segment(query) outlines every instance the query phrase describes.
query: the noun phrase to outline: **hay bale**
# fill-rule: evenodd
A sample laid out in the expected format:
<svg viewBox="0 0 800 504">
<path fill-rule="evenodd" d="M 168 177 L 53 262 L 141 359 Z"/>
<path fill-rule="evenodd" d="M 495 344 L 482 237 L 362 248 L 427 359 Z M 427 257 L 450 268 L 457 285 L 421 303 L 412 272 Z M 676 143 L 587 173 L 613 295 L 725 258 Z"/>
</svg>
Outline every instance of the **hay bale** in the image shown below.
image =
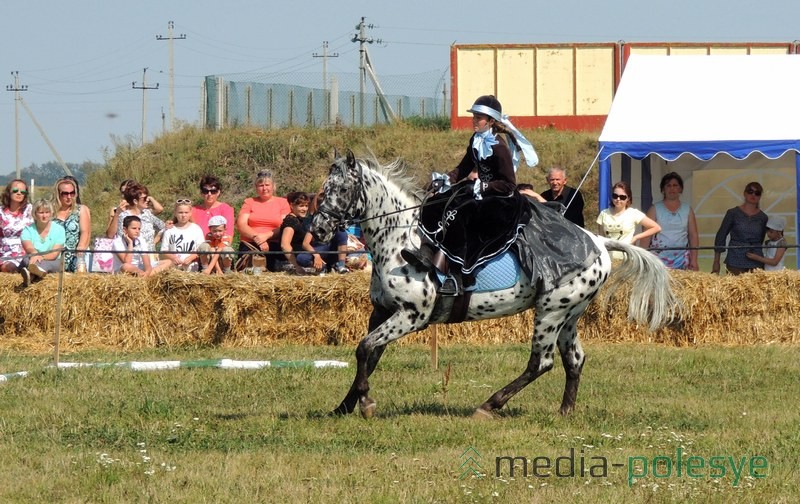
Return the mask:
<svg viewBox="0 0 800 504">
<path fill-rule="evenodd" d="M 133 350 L 154 347 L 216 345 L 226 347 L 254 347 L 286 342 L 314 345 L 355 344 L 364 336 L 371 310 L 369 299 L 369 273 L 358 272 L 343 276 L 335 275 L 301 277 L 285 274 L 209 276 L 171 271 L 150 279 L 139 279 L 122 275 L 64 274 L 62 299 L 61 350 L 70 351 L 81 349 Z M 672 272 L 676 290 L 685 307 L 683 321 L 653 333 L 627 321 L 627 291 L 625 285 L 607 300 L 597 299 L 579 323 L 579 334 L 586 341 L 655 342 L 679 346 L 713 344 L 797 343 L 800 272 L 759 272 L 737 277 L 690 272 Z M 24 290 L 19 275 L 0 274 L 0 347 L 36 352 L 49 352 L 54 340 L 58 278 L 54 274 Z M 530 311 L 511 317 L 437 327 L 439 342 L 489 344 L 530 341 L 534 313 Z M 425 342 L 430 337 L 432 328 L 404 339 L 408 342 Z"/>
</svg>

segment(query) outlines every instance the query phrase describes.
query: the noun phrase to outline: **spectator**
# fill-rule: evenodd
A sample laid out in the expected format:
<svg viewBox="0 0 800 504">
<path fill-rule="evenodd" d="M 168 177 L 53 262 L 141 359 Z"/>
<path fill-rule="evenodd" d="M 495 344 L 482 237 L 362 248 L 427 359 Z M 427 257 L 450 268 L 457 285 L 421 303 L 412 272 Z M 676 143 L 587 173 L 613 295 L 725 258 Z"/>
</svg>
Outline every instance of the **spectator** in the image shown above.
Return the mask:
<svg viewBox="0 0 800 504">
<path fill-rule="evenodd" d="M 275 196 L 275 185 L 272 173 L 268 171 L 261 171 L 256 175 L 255 185 L 257 197 L 245 199 L 236 222 L 240 237 L 240 252 L 245 252 L 251 250 L 245 243 L 249 244 L 253 247 L 266 253 L 273 252 L 281 252 L 279 230 L 284 218 L 291 210 L 286 199 L 282 197 Z M 266 261 L 267 269 L 271 271 L 278 271 L 278 256 L 274 254 L 267 254 Z"/>
<path fill-rule="evenodd" d="M 225 234 L 233 238 L 234 232 L 234 209 L 226 203 L 218 201 L 219 196 L 221 192 L 221 183 L 215 176 L 205 176 L 200 180 L 199 187 L 203 199 L 202 203 L 194 206 L 192 210 L 192 218 L 193 222 L 200 226 L 206 236 L 210 231 L 208 223 L 211 218 L 215 216 L 223 216 L 226 220 L 227 226 Z"/>
<path fill-rule="evenodd" d="M 545 203 L 546 201 L 539 193 L 535 192 L 533 185 L 528 183 L 518 183 L 517 188 L 518 192 L 523 195 L 533 199 L 541 203 Z"/>
<path fill-rule="evenodd" d="M 49 200 L 41 199 L 35 202 L 32 207 L 34 223 L 26 227 L 21 233 L 22 247 L 29 256 L 22 259 L 19 266 L 25 286 L 31 285 L 31 274 L 38 279 L 42 279 L 49 273 L 58 272 L 61 266 L 59 258 L 65 243 L 65 232 L 62 226 L 52 221 L 53 207 Z"/>
<path fill-rule="evenodd" d="M 162 234 L 160 251 L 162 259 L 172 260 L 173 266 L 183 271 L 195 272 L 199 270 L 198 253 L 199 245 L 205 241 L 205 235 L 198 224 L 191 222 L 192 212 L 191 199 L 178 199 L 174 208 L 175 223 Z"/>
<path fill-rule="evenodd" d="M 112 246 L 114 253 L 114 272 L 131 274 L 135 276 L 146 277 L 171 268 L 173 263 L 169 260 L 158 261 L 155 266 L 152 265 L 150 254 L 144 253 L 148 249 L 140 238 L 142 222 L 138 215 L 126 215 L 121 222 L 123 230 L 114 240 Z"/>
<path fill-rule="evenodd" d="M 784 237 L 784 231 L 786 224 L 786 218 L 779 216 L 772 216 L 768 218 L 767 227 L 767 238 L 764 257 L 751 252 L 746 253 L 747 258 L 764 264 L 765 271 L 777 271 L 785 269 L 784 258 L 787 247 L 787 243 Z"/>
<path fill-rule="evenodd" d="M 765 238 L 768 217 L 759 207 L 763 189 L 759 182 L 751 182 L 746 185 L 744 192 L 744 202 L 740 205 L 732 208 L 727 211 L 722 221 L 715 238 L 715 249 L 712 267 L 712 273 L 720 274 L 720 259 L 726 244 L 726 238 L 730 238 L 728 245 L 732 247 L 727 250 L 725 261 L 727 271 L 732 275 L 736 275 L 763 268 L 763 263 L 754 260 L 747 257 L 747 251 L 756 255 L 763 256 L 761 245 Z"/>
<path fill-rule="evenodd" d="M 670 269 L 692 270 L 698 271 L 698 253 L 696 248 L 699 244 L 699 238 L 695 215 L 694 211 L 688 203 L 682 202 L 680 198 L 684 188 L 684 183 L 682 177 L 673 171 L 663 176 L 660 183 L 660 189 L 663 195 L 663 200 L 656 203 L 645 214 L 661 226 L 662 230 L 651 238 L 647 237 L 641 239 L 641 246 L 653 250 Z M 661 250 L 669 247 L 673 250 Z M 687 245 L 691 248 L 686 249 Z"/>
<path fill-rule="evenodd" d="M 551 189 L 542 192 L 541 196 L 547 201 L 553 201 L 561 203 L 567 209 L 564 213 L 565 218 L 579 226 L 584 227 L 584 219 L 583 214 L 584 204 L 584 200 L 580 191 L 567 185 L 567 172 L 562 168 L 558 167 L 554 167 L 549 169 L 546 179 Z"/>
<path fill-rule="evenodd" d="M 301 275 L 306 273 L 304 266 L 308 267 L 312 264 L 301 265 L 297 254 L 304 249 L 304 243 L 308 230 L 304 222 L 308 214 L 309 206 L 309 199 L 307 194 L 300 192 L 294 192 L 287 195 L 287 200 L 290 206 L 291 211 L 284 219 L 280 228 L 281 248 L 289 264 L 293 268 L 294 272 Z M 319 258 L 319 254 L 314 253 L 315 259 Z M 319 262 L 321 264 L 321 258 Z"/>
<path fill-rule="evenodd" d="M 6 187 L 2 195 L 2 201 L 0 205 L 0 271 L 7 273 L 14 273 L 18 272 L 19 263 L 25 252 L 22 246 L 21 237 L 22 230 L 33 223 L 32 207 L 28 200 L 28 192 L 26 183 L 19 179 L 14 179 Z"/>
<path fill-rule="evenodd" d="M 306 233 L 302 248 L 310 253 L 301 253 L 298 259 L 304 267 L 312 267 L 320 272 L 331 271 L 341 274 L 345 274 L 349 272 L 347 265 L 348 239 L 348 232 L 340 230 L 335 232 L 330 242 L 320 242 L 310 232 Z M 306 230 L 310 227 L 311 218 L 311 212 L 316 212 L 323 196 L 322 189 L 311 200 L 309 215 L 305 219 Z M 361 265 L 362 269 L 366 264 Z"/>
<path fill-rule="evenodd" d="M 661 226 L 639 210 L 631 207 L 632 201 L 632 190 L 627 182 L 619 181 L 612 188 L 612 206 L 602 211 L 596 221 L 599 226 L 598 234 L 614 240 L 636 245 L 639 240 L 649 237 L 661 231 Z M 611 254 L 613 259 L 623 259 L 622 252 L 615 252 Z M 636 228 L 640 224 L 644 230 L 639 234 L 635 234 Z"/>
<path fill-rule="evenodd" d="M 64 258 L 64 268 L 66 272 L 75 272 L 79 270 L 85 271 L 84 252 L 75 253 L 75 249 L 88 250 L 91 233 L 91 217 L 89 208 L 85 205 L 78 203 L 79 187 L 77 181 L 65 178 L 57 181 L 54 187 L 54 201 L 58 203 L 53 220 L 65 229 L 66 236 Z"/>
<path fill-rule="evenodd" d="M 230 272 L 233 263 L 235 252 L 231 246 L 232 239 L 231 236 L 226 234 L 227 224 L 225 217 L 219 215 L 210 218 L 208 222 L 209 232 L 206 236 L 206 241 L 202 243 L 199 247 L 201 267 L 204 274 L 225 274 Z M 219 252 L 216 254 L 208 254 L 208 252 Z"/>
<path fill-rule="evenodd" d="M 360 270 L 371 270 L 371 256 L 366 250 L 366 245 L 362 230 L 357 223 L 347 228 L 347 244 L 345 248 L 347 252 L 345 263 L 349 271 Z"/>
<path fill-rule="evenodd" d="M 125 198 L 125 189 L 130 185 L 137 183 L 131 179 L 126 179 L 120 184 L 119 189 L 122 198 L 118 206 L 112 208 L 110 212 L 109 221 L 106 232 L 106 238 L 113 239 L 118 233 L 121 228 L 119 224 L 120 219 L 119 215 L 124 211 L 127 210 L 129 204 Z M 158 201 L 151 197 L 150 199 L 151 211 L 154 215 L 160 215 L 163 211 L 163 207 Z"/>
<path fill-rule="evenodd" d="M 148 188 L 135 182 L 131 182 L 127 186 L 124 193 L 127 205 L 125 210 L 119 213 L 118 220 L 119 223 L 118 234 L 123 234 L 123 219 L 131 214 L 140 217 L 140 233 L 136 236 L 141 242 L 142 250 L 147 250 L 154 251 L 156 234 L 160 231 L 165 228 L 165 223 L 153 214 L 149 207 L 152 200 L 149 195 Z M 153 262 L 157 262 L 157 256 L 154 255 Z"/>
</svg>

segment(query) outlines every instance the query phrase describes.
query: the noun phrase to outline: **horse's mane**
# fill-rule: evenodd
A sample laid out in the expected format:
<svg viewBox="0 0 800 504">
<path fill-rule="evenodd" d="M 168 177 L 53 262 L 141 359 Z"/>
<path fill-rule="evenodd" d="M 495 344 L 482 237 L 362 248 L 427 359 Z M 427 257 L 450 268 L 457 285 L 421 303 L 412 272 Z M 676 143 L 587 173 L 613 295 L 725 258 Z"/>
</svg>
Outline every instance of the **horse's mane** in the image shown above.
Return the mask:
<svg viewBox="0 0 800 504">
<path fill-rule="evenodd" d="M 370 168 L 370 169 L 382 175 L 394 183 L 398 185 L 400 189 L 413 197 L 421 200 L 423 196 L 423 192 L 419 187 L 416 181 L 412 176 L 408 174 L 408 167 L 404 160 L 398 158 L 389 164 L 383 165 L 378 162 L 374 154 L 370 153 L 369 157 L 360 160 Z"/>
</svg>

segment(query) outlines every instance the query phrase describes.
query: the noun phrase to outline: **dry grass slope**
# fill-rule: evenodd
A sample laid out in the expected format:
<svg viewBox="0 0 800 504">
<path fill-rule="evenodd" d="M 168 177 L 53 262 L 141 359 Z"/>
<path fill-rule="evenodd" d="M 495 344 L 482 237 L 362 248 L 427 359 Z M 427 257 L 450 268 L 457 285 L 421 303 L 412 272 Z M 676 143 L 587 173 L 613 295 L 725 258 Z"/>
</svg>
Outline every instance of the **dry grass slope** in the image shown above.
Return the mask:
<svg viewBox="0 0 800 504">
<path fill-rule="evenodd" d="M 345 276 L 301 277 L 284 274 L 253 276 L 237 274 L 220 278 L 177 272 L 169 272 L 148 280 L 119 276 L 65 274 L 62 301 L 61 349 L 65 351 L 92 349 L 136 350 L 141 348 L 198 346 L 245 347 L 267 346 L 282 342 L 319 345 L 355 344 L 363 336 L 371 309 L 368 295 L 369 275 L 359 272 Z M 607 301 L 595 300 L 581 321 L 579 332 L 584 341 L 627 342 L 654 342 L 678 346 L 714 344 L 747 345 L 759 343 L 797 343 L 800 326 L 797 315 L 800 310 L 799 272 L 789 271 L 769 273 L 760 272 L 738 277 L 678 272 L 671 273 L 678 293 L 686 309 L 683 321 L 653 333 L 626 321 L 627 305 L 624 287 Z M 3 274 L 0 278 L 0 348 L 22 350 L 37 353 L 50 351 L 54 340 L 58 279 L 54 275 L 24 290 L 19 276 Z M 441 343 L 491 344 L 529 341 L 532 324 L 532 311 L 514 317 L 430 328 L 406 340 L 424 343 L 435 329 Z"/>
</svg>

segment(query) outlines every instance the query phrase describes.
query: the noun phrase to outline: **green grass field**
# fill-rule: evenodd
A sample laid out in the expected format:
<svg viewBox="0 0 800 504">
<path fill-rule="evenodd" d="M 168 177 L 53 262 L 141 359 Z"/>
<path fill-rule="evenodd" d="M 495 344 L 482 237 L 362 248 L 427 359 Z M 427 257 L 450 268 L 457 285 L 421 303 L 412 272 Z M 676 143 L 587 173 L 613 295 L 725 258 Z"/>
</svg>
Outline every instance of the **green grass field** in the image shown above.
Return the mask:
<svg viewBox="0 0 800 504">
<path fill-rule="evenodd" d="M 679 349 L 652 345 L 590 344 L 575 414 L 564 419 L 557 414 L 564 382 L 560 364 L 514 398 L 496 421 L 480 422 L 468 418 L 477 405 L 521 372 L 529 354 L 525 345 L 447 347 L 440 350 L 440 370 L 431 370 L 428 348 L 411 345 L 390 347 L 372 379 L 372 394 L 378 405 L 377 417 L 368 421 L 355 414 L 341 419 L 325 416 L 340 400 L 353 379 L 353 348 L 289 346 L 256 350 L 191 349 L 119 355 L 96 352 L 63 356 L 64 361 L 192 360 L 223 357 L 252 360 L 338 359 L 352 363 L 348 369 L 266 369 L 255 371 L 207 369 L 143 372 L 120 369 L 47 369 L 49 356 L 28 356 L 5 352 L 0 360 L 0 373 L 28 370 L 30 375 L 0 384 L 0 502 L 385 502 L 795 502 L 800 494 L 800 477 L 797 472 L 800 416 L 796 398 L 800 389 L 799 348 L 777 346 Z M 513 478 L 509 461 L 515 458 Z"/>
</svg>

